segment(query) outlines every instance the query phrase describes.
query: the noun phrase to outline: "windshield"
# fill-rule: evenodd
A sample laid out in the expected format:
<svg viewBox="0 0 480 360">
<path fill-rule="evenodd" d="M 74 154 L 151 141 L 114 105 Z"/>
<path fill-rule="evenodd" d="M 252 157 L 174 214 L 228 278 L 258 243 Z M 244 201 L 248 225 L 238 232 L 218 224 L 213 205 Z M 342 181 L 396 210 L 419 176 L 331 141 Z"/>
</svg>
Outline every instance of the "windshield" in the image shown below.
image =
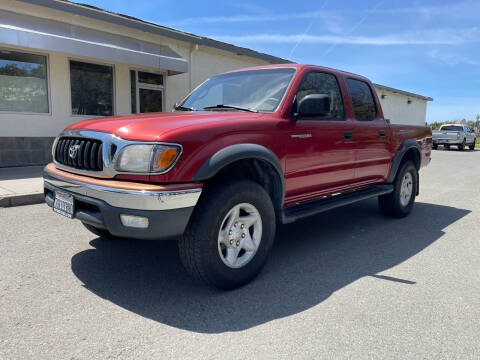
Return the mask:
<svg viewBox="0 0 480 360">
<path fill-rule="evenodd" d="M 197 88 L 180 104 L 179 108 L 194 110 L 220 110 L 225 110 L 234 111 L 243 110 L 261 112 L 274 112 L 282 100 L 285 93 L 295 72 L 294 68 L 274 68 L 272 69 L 250 70 L 224 74 L 213 77 L 202 84 Z"/>
<path fill-rule="evenodd" d="M 449 125 L 451 126 L 442 126 L 441 129 L 443 131 L 463 131 L 463 130 L 462 126 L 455 126 Z"/>
</svg>

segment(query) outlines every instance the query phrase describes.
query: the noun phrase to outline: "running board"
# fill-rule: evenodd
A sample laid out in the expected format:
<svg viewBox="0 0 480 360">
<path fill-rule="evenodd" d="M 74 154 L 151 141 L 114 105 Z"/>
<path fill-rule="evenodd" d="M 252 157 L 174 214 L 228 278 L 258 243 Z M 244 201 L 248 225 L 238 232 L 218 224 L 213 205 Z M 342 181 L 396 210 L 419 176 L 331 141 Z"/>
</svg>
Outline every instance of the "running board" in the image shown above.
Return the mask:
<svg viewBox="0 0 480 360">
<path fill-rule="evenodd" d="M 303 202 L 288 206 L 283 209 L 280 215 L 281 223 L 286 224 L 291 223 L 299 219 L 313 215 L 339 207 L 357 202 L 363 200 L 391 193 L 394 189 L 393 185 L 387 184 L 383 184 L 381 185 L 375 185 L 359 190 L 329 196 L 318 199 Z"/>
</svg>

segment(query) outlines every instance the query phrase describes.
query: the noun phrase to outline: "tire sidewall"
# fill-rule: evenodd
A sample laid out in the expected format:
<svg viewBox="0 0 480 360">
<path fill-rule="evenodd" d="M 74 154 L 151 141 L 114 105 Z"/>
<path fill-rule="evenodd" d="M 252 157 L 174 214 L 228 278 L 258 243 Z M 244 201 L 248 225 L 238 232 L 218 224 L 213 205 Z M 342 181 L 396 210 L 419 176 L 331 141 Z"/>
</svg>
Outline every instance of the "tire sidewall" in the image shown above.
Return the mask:
<svg viewBox="0 0 480 360">
<path fill-rule="evenodd" d="M 416 195 L 416 191 L 418 187 L 418 173 L 416 168 L 412 161 L 406 161 L 401 167 L 395 182 L 395 186 L 394 195 L 395 207 L 400 214 L 399 215 L 405 216 L 410 213 L 414 205 Z M 408 171 L 412 176 L 412 194 L 408 204 L 405 206 L 402 205 L 400 201 L 400 195 L 402 182 L 404 177 Z"/>
<path fill-rule="evenodd" d="M 255 182 L 244 180 L 223 184 L 217 189 L 210 189 L 202 200 L 202 206 L 198 209 L 197 220 L 198 224 L 202 224 L 195 230 L 196 245 L 206 270 L 205 274 L 211 282 L 224 288 L 233 288 L 247 282 L 258 274 L 264 265 L 274 242 L 276 222 L 274 209 L 270 198 L 264 189 Z M 248 203 L 254 206 L 259 212 L 262 222 L 262 238 L 258 249 L 253 258 L 246 264 L 240 268 L 230 268 L 222 261 L 218 249 L 218 234 L 223 221 L 228 212 L 236 205 L 242 203 Z"/>
</svg>

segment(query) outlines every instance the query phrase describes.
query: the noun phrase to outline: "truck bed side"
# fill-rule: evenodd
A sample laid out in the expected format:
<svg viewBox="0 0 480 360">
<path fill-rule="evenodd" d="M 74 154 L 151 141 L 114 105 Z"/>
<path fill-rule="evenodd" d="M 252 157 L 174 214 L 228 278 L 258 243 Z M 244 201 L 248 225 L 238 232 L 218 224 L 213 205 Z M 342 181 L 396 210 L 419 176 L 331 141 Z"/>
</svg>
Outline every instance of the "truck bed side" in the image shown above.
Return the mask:
<svg viewBox="0 0 480 360">
<path fill-rule="evenodd" d="M 421 151 L 421 162 L 420 166 L 423 167 L 427 165 L 430 161 L 431 152 L 432 148 L 432 132 L 429 127 L 421 126 L 406 125 L 390 124 L 392 135 L 392 155 L 395 155 L 397 151 L 401 148 L 403 143 L 408 139 L 412 139 L 416 140 L 420 147 Z"/>
</svg>

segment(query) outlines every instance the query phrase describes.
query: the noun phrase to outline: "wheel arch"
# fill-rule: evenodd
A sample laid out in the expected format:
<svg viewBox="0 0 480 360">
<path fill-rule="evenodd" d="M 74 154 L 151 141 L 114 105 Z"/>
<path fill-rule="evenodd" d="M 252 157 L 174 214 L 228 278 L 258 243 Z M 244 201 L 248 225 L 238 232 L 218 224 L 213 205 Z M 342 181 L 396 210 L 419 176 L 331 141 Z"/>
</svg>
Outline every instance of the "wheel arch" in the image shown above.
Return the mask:
<svg viewBox="0 0 480 360">
<path fill-rule="evenodd" d="M 244 144 L 237 144 L 228 146 L 218 151 L 207 159 L 196 172 L 193 178 L 194 181 L 198 181 L 205 182 L 207 185 L 230 178 L 248 178 L 260 184 L 269 194 L 276 210 L 280 210 L 283 206 L 285 191 L 285 182 L 283 169 L 277 156 L 269 149 L 264 146 L 256 144 L 246 143 Z"/>
<path fill-rule="evenodd" d="M 392 161 L 392 165 L 389 176 L 386 181 L 388 183 L 393 183 L 396 177 L 399 168 L 402 163 L 406 160 L 412 160 L 418 172 L 420 168 L 421 164 L 421 150 L 420 146 L 416 140 L 412 139 L 406 139 L 403 143 L 399 150 L 396 153 Z"/>
</svg>

